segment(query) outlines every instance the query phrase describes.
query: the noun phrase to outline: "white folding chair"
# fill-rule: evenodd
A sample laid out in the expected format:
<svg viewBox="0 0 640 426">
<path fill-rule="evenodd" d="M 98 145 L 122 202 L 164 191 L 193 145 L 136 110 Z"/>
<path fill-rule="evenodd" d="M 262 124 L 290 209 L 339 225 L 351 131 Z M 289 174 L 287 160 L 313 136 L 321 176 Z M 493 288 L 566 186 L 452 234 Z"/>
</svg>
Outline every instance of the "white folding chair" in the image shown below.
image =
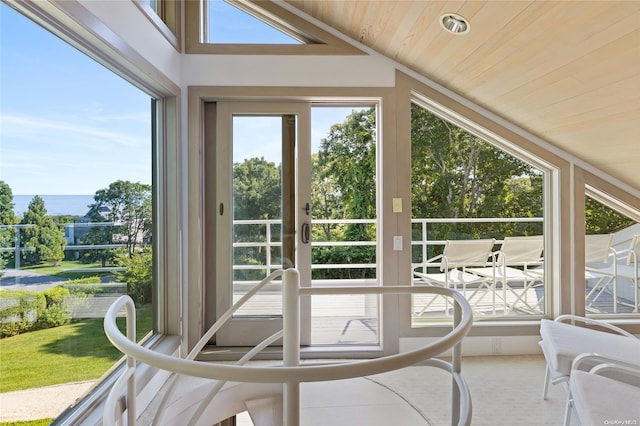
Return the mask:
<svg viewBox="0 0 640 426">
<path fill-rule="evenodd" d="M 634 303 L 633 312 L 636 313 L 640 310 L 640 293 L 639 281 L 640 271 L 640 235 L 635 235 L 631 240 L 628 248 L 616 252 L 616 259 L 626 258 L 625 262 L 620 264 L 616 260 L 616 287 L 619 291 L 619 287 L 624 279 L 630 280 L 632 284 L 633 297 Z"/>
<path fill-rule="evenodd" d="M 603 295 L 611 295 L 613 302 L 613 313 L 617 312 L 617 288 L 615 284 L 616 270 L 617 267 L 616 262 L 615 252 L 611 246 L 613 234 L 592 234 L 590 235 L 585 235 L 585 278 L 587 281 L 587 293 L 585 299 L 586 309 L 594 311 L 600 310 L 596 305 Z"/>
<path fill-rule="evenodd" d="M 614 282 L 612 291 L 615 291 L 614 313 L 617 311 L 617 304 L 632 306 L 634 313 L 638 311 L 640 307 L 639 302 L 639 286 L 640 266 L 639 262 L 640 258 L 640 235 L 635 235 L 630 240 L 628 248 L 620 250 L 612 249 L 614 253 L 614 261 L 606 265 L 599 265 L 590 269 L 595 274 L 600 273 L 613 275 Z M 624 290 L 631 290 L 625 292 Z"/>
<path fill-rule="evenodd" d="M 535 284 L 542 282 L 543 274 L 534 268 L 541 268 L 543 264 L 542 254 L 544 246 L 543 236 L 511 236 L 505 237 L 499 251 L 495 253 L 496 261 L 493 267 L 475 268 L 469 268 L 468 272 L 492 278 L 496 284 L 500 282 L 502 286 L 502 296 L 505 306 L 505 313 L 515 309 L 522 303 L 522 308 L 535 313 L 541 313 L 540 305 L 544 299 L 536 297 L 535 302 L 529 302 L 528 294 Z M 508 295 L 514 296 L 515 300 L 508 301 Z"/>
<path fill-rule="evenodd" d="M 474 307 L 481 301 L 482 297 L 475 303 L 471 303 L 474 297 L 481 294 L 482 288 L 492 292 L 492 311 L 495 315 L 495 289 L 493 281 L 488 278 L 466 272 L 467 267 L 476 267 L 489 265 L 495 239 L 474 239 L 470 240 L 447 240 L 442 254 L 434 257 L 413 268 L 413 275 L 426 285 L 438 286 L 447 288 L 460 289 Z M 422 315 L 432 304 L 436 299 L 435 297 L 422 308 L 418 315 Z M 467 287 L 475 287 L 471 295 L 467 296 Z M 429 268 L 438 268 L 439 272 L 430 274 Z M 448 302 L 444 312 L 448 311 Z"/>
</svg>

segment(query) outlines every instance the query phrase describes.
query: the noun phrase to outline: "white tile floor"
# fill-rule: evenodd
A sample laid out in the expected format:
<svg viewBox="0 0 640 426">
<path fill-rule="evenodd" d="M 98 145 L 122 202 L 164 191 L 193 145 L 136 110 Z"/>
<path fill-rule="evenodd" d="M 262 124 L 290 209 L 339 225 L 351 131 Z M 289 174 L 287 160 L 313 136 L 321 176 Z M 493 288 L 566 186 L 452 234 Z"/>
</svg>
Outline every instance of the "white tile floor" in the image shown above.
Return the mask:
<svg viewBox="0 0 640 426">
<path fill-rule="evenodd" d="M 450 401 L 451 383 L 450 376 L 441 370 L 425 366 L 415 366 L 402 370 L 369 377 L 365 379 L 307 384 L 303 389 L 303 409 L 301 421 L 302 426 L 329 425 L 333 426 L 422 425 L 451 425 Z M 463 373 L 472 393 L 473 415 L 472 422 L 473 426 L 552 425 L 562 425 L 565 400 L 564 389 L 560 386 L 551 386 L 548 400 L 542 400 L 541 393 L 545 364 L 542 356 L 508 356 L 468 357 L 463 359 Z M 237 426 L 252 426 L 251 419 L 244 413 L 237 417 Z"/>
</svg>

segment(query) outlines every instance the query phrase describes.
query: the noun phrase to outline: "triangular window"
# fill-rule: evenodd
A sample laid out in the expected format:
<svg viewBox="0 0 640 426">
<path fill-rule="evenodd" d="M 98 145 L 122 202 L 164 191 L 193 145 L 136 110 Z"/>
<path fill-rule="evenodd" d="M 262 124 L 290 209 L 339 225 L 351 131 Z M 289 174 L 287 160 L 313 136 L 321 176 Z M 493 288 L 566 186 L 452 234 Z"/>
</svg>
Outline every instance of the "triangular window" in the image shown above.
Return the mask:
<svg viewBox="0 0 640 426">
<path fill-rule="evenodd" d="M 252 5 L 248 3 L 234 0 L 229 1 L 223 0 L 207 0 L 208 11 L 206 20 L 205 43 L 226 44 L 304 44 L 304 35 L 296 38 L 284 32 L 284 29 L 276 28 L 277 23 L 272 21 L 268 16 L 264 15 Z"/>
</svg>

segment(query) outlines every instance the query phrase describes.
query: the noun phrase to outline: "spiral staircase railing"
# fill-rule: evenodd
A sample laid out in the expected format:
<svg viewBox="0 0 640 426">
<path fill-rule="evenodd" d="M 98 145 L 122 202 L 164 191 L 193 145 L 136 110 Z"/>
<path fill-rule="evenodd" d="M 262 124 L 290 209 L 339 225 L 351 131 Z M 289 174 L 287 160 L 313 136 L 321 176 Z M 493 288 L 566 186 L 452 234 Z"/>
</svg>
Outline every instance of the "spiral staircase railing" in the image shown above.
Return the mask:
<svg viewBox="0 0 640 426">
<path fill-rule="evenodd" d="M 400 369 L 420 362 L 448 371 L 453 378 L 451 415 L 452 425 L 471 425 L 472 404 L 469 389 L 461 374 L 461 341 L 469 333 L 473 320 L 471 308 L 465 297 L 454 290 L 435 287 L 415 286 L 359 287 L 300 287 L 299 272 L 293 269 L 275 271 L 237 301 L 202 337 L 186 357 L 182 358 L 159 353 L 135 343 L 135 309 L 132 299 L 125 295 L 116 300 L 105 315 L 104 326 L 105 332 L 111 343 L 126 355 L 126 369 L 114 384 L 107 398 L 103 415 L 103 424 L 112 425 L 120 423 L 125 412 L 128 425 L 136 424 L 136 399 L 135 370 L 138 361 L 172 373 L 170 384 L 162 399 L 153 424 L 160 424 L 165 408 L 181 375 L 218 381 L 194 411 L 188 423 L 195 424 L 210 402 L 222 388 L 227 381 L 251 383 L 283 383 L 283 413 L 285 426 L 298 426 L 300 422 L 300 383 L 329 381 L 367 376 Z M 351 294 L 412 294 L 416 293 L 437 294 L 454 299 L 454 313 L 452 330 L 442 338 L 414 350 L 373 359 L 334 364 L 312 365 L 300 365 L 300 296 Z M 283 330 L 264 340 L 234 365 L 195 361 L 197 354 L 238 309 L 266 285 L 277 277 L 282 277 L 283 289 Z M 246 365 L 255 355 L 279 338 L 283 338 L 283 366 L 264 366 Z M 124 306 L 126 310 L 127 333 L 123 335 L 116 323 L 116 316 Z M 433 358 L 452 348 L 452 363 Z"/>
</svg>

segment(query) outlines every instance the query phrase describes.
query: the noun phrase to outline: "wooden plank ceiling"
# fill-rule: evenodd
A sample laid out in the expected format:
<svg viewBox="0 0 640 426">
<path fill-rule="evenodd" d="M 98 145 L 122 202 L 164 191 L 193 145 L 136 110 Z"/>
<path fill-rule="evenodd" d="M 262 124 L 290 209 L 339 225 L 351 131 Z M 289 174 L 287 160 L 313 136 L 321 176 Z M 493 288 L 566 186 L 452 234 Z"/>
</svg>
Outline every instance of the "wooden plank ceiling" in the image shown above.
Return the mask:
<svg viewBox="0 0 640 426">
<path fill-rule="evenodd" d="M 286 0 L 286 2 L 354 39 L 454 91 L 555 145 L 640 191 L 640 1 L 427 1 L 423 0 L 385 1 Z M 464 35 L 453 35 L 443 30 L 439 23 L 440 16 L 448 12 L 460 14 L 470 22 L 470 32 Z"/>
</svg>

